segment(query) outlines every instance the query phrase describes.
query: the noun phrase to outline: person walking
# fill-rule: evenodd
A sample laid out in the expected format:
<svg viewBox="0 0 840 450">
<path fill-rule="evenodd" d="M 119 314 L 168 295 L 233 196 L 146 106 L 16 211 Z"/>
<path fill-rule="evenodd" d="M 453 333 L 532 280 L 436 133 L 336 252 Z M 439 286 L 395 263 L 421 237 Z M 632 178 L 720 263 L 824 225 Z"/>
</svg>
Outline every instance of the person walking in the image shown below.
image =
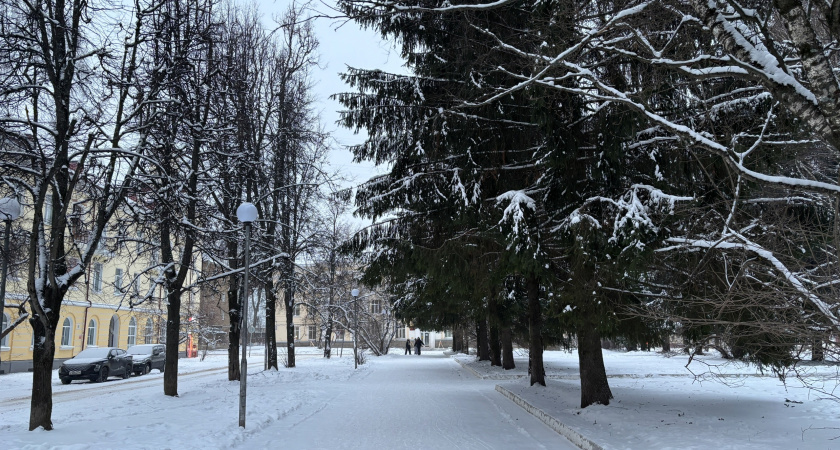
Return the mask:
<svg viewBox="0 0 840 450">
<path fill-rule="evenodd" d="M 422 354 L 421 353 L 421 347 L 423 344 L 419 337 L 417 338 L 416 339 L 414 345 L 416 350 L 415 354 L 418 355 Z"/>
<path fill-rule="evenodd" d="M 411 353 L 411 342 L 408 338 L 406 341 L 405 348 L 405 353 L 406 355 L 410 355 Z"/>
</svg>

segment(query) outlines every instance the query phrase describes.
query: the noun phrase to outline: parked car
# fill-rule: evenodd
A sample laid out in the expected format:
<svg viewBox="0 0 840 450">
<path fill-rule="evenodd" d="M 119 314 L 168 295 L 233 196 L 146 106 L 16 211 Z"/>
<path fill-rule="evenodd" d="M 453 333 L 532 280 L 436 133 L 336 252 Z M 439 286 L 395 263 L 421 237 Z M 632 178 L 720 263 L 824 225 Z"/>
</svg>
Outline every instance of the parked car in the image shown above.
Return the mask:
<svg viewBox="0 0 840 450">
<path fill-rule="evenodd" d="M 164 372 L 166 356 L 165 351 L 165 345 L 161 344 L 147 344 L 143 345 L 136 345 L 127 349 L 127 353 L 133 356 L 133 370 L 135 375 L 147 374 L 153 369 L 159 369 L 160 373 Z"/>
<path fill-rule="evenodd" d="M 100 347 L 98 348 L 87 348 L 72 358 L 63 362 L 59 369 L 59 378 L 63 384 L 68 384 L 73 380 L 85 379 L 94 382 L 105 382 L 109 376 L 121 376 L 125 379 L 131 377 L 132 367 L 132 356 L 127 354 L 125 350 L 113 347 Z"/>
</svg>

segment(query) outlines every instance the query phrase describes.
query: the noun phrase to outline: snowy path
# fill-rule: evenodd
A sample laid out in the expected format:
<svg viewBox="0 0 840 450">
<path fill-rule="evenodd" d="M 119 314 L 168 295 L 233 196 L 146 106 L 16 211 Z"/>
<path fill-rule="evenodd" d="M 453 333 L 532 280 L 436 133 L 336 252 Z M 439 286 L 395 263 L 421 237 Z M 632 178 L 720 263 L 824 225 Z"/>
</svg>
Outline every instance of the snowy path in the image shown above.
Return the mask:
<svg viewBox="0 0 840 450">
<path fill-rule="evenodd" d="M 577 449 L 573 445 L 494 390 L 495 383 L 475 379 L 456 363 L 438 352 L 418 356 L 393 355 L 371 360 L 369 367 L 344 383 L 327 385 L 319 400 L 299 409 L 244 442 L 242 448 L 279 448 L 292 442 L 311 449 L 341 448 L 346 449 L 393 449 L 397 448 L 450 449 L 507 449 L 524 448 Z"/>
<path fill-rule="evenodd" d="M 248 384 L 247 428 L 238 427 L 239 382 L 226 380 L 226 355 L 214 354 L 205 361 L 180 360 L 179 399 L 162 395 L 162 374 L 156 373 L 126 380 L 113 379 L 105 383 L 74 383 L 63 387 L 54 375 L 54 431 L 27 431 L 31 374 L 21 373 L 0 376 L 0 449 L 147 449 L 262 449 L 267 448 L 320 449 L 332 448 L 353 449 L 575 449 L 573 445 L 494 390 L 494 381 L 477 379 L 455 362 L 438 351 L 418 356 L 391 355 L 375 358 L 354 370 L 351 355 L 324 360 L 317 349 L 300 349 L 297 368 L 261 372 L 261 355 L 250 357 Z"/>
</svg>

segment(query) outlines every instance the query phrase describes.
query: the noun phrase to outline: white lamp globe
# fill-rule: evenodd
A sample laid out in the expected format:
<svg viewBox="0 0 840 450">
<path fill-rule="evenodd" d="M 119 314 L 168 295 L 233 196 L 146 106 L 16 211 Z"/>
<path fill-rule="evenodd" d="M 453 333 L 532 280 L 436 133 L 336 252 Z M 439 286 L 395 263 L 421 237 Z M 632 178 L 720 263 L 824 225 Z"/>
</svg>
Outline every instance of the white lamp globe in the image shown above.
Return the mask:
<svg viewBox="0 0 840 450">
<path fill-rule="evenodd" d="M 236 215 L 240 222 L 246 223 L 250 223 L 256 220 L 258 215 L 257 210 L 254 204 L 248 202 L 244 202 L 237 208 Z"/>
<path fill-rule="evenodd" d="M 21 213 L 21 206 L 17 199 L 10 197 L 0 199 L 0 220 L 15 220 L 20 217 Z"/>
<path fill-rule="evenodd" d="M 351 294 L 353 297 L 357 297 L 359 294 L 359 290 L 357 289 L 353 289 L 351 290 Z"/>
</svg>

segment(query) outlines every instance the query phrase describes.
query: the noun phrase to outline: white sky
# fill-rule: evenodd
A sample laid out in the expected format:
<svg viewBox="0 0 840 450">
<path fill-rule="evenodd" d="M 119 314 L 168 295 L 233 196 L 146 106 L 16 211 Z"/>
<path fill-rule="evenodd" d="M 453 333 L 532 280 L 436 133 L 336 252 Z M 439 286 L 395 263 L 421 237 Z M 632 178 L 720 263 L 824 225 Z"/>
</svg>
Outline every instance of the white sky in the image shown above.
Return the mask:
<svg viewBox="0 0 840 450">
<path fill-rule="evenodd" d="M 370 30 L 362 30 L 355 22 L 345 22 L 328 19 L 316 19 L 315 28 L 320 44 L 320 52 L 321 70 L 316 70 L 314 74 L 317 83 L 315 90 L 323 125 L 332 133 L 336 141 L 330 160 L 331 167 L 342 172 L 350 179 L 352 184 L 358 184 L 383 171 L 377 168 L 371 163 L 358 164 L 352 162 L 352 155 L 345 146 L 363 142 L 365 134 L 354 135 L 352 131 L 336 125 L 338 118 L 339 102 L 328 99 L 332 94 L 349 91 L 349 87 L 342 82 L 338 75 L 349 66 L 357 68 L 378 69 L 390 72 L 405 73 L 399 53 L 391 44 L 380 39 L 378 34 Z M 274 15 L 281 14 L 291 2 L 287 0 L 261 0 L 256 1 L 268 24 Z M 328 0 L 323 4 L 316 4 L 316 9 L 325 14 L 338 15 L 335 11 L 330 10 L 328 5 L 334 4 L 333 0 Z"/>
</svg>

